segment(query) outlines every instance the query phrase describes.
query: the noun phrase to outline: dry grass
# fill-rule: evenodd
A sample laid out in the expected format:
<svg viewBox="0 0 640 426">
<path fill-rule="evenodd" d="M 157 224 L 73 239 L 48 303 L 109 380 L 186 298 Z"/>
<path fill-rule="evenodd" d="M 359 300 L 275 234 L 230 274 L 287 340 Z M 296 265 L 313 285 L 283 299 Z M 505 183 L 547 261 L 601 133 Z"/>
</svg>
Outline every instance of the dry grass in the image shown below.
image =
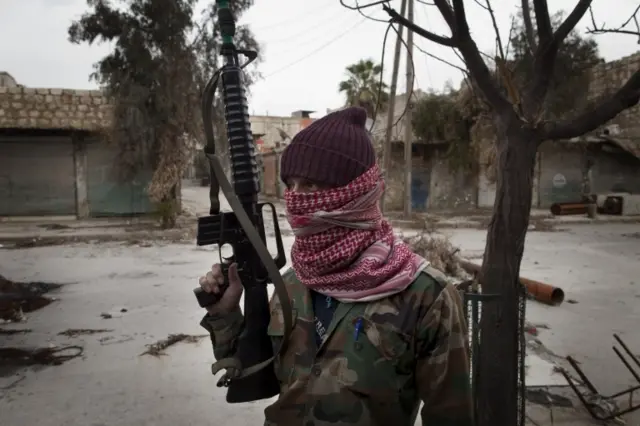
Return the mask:
<svg viewBox="0 0 640 426">
<path fill-rule="evenodd" d="M 417 254 L 421 255 L 430 262 L 433 267 L 452 277 L 460 279 L 466 279 L 470 276 L 462 269 L 457 255 L 460 249 L 453 245 L 447 237 L 426 232 L 416 236 L 404 238 L 403 239 L 413 250 Z"/>
</svg>

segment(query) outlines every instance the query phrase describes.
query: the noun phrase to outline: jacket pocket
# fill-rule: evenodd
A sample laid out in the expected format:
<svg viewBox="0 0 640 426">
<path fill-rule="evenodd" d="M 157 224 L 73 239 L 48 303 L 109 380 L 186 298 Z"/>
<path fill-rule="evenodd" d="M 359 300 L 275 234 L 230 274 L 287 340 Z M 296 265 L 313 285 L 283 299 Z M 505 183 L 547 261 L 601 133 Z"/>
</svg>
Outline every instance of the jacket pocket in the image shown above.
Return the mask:
<svg viewBox="0 0 640 426">
<path fill-rule="evenodd" d="M 408 365 L 413 362 L 411 337 L 392 327 L 383 324 L 377 323 L 366 317 L 356 317 L 348 320 L 346 334 L 344 356 L 335 360 L 338 380 L 341 385 L 359 393 L 382 398 L 381 402 L 386 403 L 393 401 L 398 397 L 398 393 L 412 377 L 412 368 Z"/>
</svg>

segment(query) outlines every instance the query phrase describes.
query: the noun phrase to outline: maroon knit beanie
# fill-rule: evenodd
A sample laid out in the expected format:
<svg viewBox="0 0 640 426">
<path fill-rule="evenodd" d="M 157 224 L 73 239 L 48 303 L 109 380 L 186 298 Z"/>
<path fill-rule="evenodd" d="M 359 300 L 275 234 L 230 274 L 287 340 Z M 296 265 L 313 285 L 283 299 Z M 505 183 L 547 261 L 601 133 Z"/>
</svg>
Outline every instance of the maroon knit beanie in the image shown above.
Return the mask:
<svg viewBox="0 0 640 426">
<path fill-rule="evenodd" d="M 291 142 L 284 151 L 281 159 L 280 176 L 283 181 L 293 177 L 306 179 L 314 183 L 335 187 L 344 186 L 371 168 L 375 163 L 376 159 L 374 149 L 370 138 L 365 126 L 367 115 L 363 108 L 355 107 L 351 107 L 331 113 L 322 118 L 315 121 L 295 135 Z"/>
</svg>

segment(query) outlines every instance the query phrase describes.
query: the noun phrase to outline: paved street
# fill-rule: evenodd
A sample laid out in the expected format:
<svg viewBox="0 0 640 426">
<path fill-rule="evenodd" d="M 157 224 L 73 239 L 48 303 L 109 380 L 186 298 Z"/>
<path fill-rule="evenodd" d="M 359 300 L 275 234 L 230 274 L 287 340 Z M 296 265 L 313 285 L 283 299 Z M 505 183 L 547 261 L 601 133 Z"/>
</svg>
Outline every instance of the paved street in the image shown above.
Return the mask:
<svg viewBox="0 0 640 426">
<path fill-rule="evenodd" d="M 0 335 L 0 347 L 40 347 L 78 345 L 84 349 L 83 356 L 58 366 L 13 370 L 0 376 L 0 411 L 3 425 L 14 426 L 37 424 L 41 426 L 218 425 L 260 425 L 265 401 L 236 407 L 225 404 L 223 390 L 217 389 L 208 369 L 213 357 L 208 338 L 202 338 L 195 342 L 182 342 L 168 348 L 165 356 L 142 355 L 147 345 L 177 333 L 203 335 L 198 323 L 202 314 L 190 291 L 216 257 L 214 252 L 188 244 L 141 244 L 102 243 L 0 251 L 0 273 L 11 280 L 55 282 L 64 285 L 53 294 L 59 299 L 47 307 L 29 314 L 26 323 L 4 325 L 3 329 L 32 329 L 26 334 Z M 640 318 L 640 243 L 638 224 L 592 225 L 571 225 L 561 232 L 535 232 L 529 233 L 522 275 L 563 287 L 566 293 L 566 302 L 558 307 L 548 307 L 535 302 L 528 302 L 528 322 L 545 324 L 549 329 L 541 328 L 539 338 L 547 348 L 558 355 L 574 355 L 606 394 L 631 382 L 630 377 L 611 349 L 613 332 L 620 333 L 636 352 L 640 352 L 640 334 L 636 331 Z M 484 231 L 459 229 L 445 232 L 467 257 L 479 257 L 484 246 Z M 106 331 L 91 334 L 67 336 L 57 334 L 69 329 L 102 329 Z"/>
<path fill-rule="evenodd" d="M 619 333 L 636 352 L 640 354 L 640 334 L 637 326 L 640 322 L 640 226 L 628 224 L 603 224 L 595 227 L 584 225 L 563 227 L 564 232 L 529 232 L 527 239 L 521 275 L 533 279 L 561 287 L 565 292 L 565 301 L 560 307 L 551 307 L 535 302 L 529 302 L 527 308 L 527 319 L 533 323 L 543 323 L 549 326 L 550 330 L 541 330 L 541 339 L 547 348 L 559 355 L 571 355 L 580 361 L 604 393 L 612 393 L 622 385 L 625 377 L 630 377 L 610 347 L 614 344 L 612 333 Z M 450 233 L 452 242 L 462 248 L 462 254 L 468 256 L 480 256 L 484 248 L 484 233 L 473 230 L 460 229 Z"/>
</svg>

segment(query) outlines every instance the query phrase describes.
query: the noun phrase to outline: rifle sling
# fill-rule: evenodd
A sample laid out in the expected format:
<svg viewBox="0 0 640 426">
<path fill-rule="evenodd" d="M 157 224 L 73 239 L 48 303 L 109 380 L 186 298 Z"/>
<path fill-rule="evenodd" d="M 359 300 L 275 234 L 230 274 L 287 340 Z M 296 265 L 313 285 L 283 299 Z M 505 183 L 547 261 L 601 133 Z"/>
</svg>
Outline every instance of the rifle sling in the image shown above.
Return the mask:
<svg viewBox="0 0 640 426">
<path fill-rule="evenodd" d="M 212 365 L 211 370 L 214 375 L 222 369 L 234 369 L 236 374 L 228 375 L 230 379 L 240 379 L 251 375 L 263 369 L 273 362 L 286 349 L 293 326 L 293 311 L 284 281 L 272 257 L 236 195 L 224 172 L 220 161 L 217 155 L 207 154 L 213 172 L 222 192 L 225 196 L 250 242 L 267 271 L 275 288 L 275 292 L 280 302 L 283 313 L 284 327 L 284 335 L 278 348 L 273 357 L 255 365 L 244 368 L 236 357 L 231 357 L 219 360 Z"/>
</svg>

